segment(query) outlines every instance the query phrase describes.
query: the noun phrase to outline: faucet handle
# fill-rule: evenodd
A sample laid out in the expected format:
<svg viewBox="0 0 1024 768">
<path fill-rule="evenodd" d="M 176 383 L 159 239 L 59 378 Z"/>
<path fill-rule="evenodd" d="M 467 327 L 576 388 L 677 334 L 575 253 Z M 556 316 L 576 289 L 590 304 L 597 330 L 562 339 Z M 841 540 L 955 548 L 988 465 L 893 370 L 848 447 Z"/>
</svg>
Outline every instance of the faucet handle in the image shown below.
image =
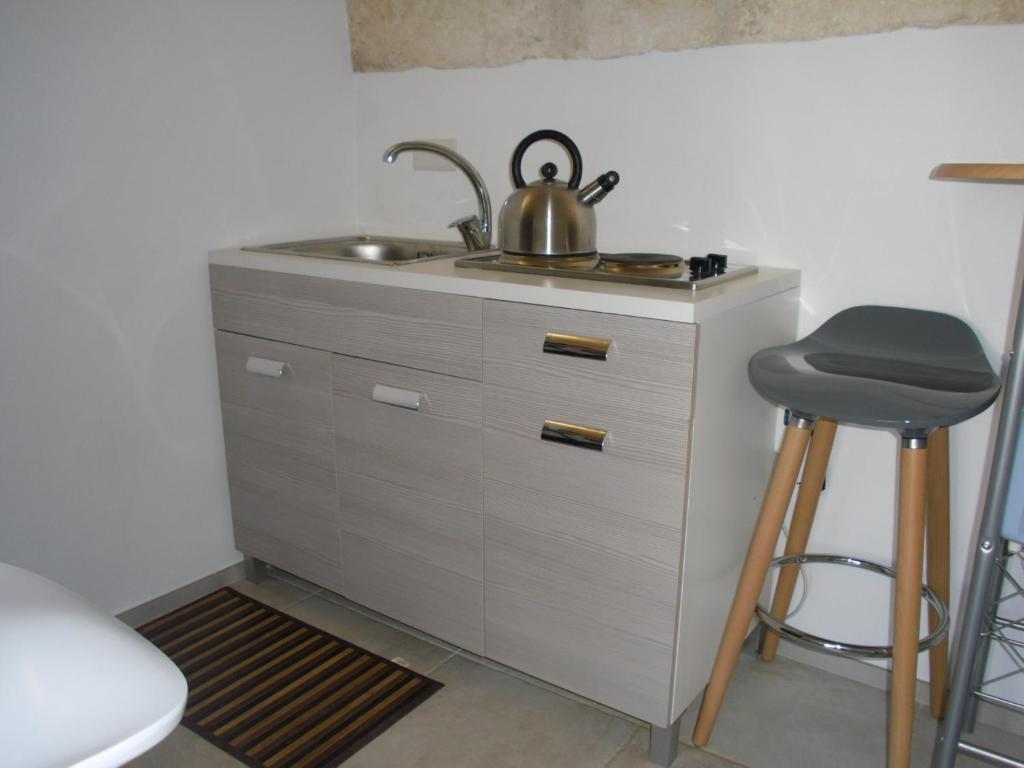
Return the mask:
<svg viewBox="0 0 1024 768">
<path fill-rule="evenodd" d="M 485 242 L 485 237 L 483 232 L 481 219 L 475 214 L 471 214 L 457 219 L 448 225 L 449 228 L 457 228 L 462 236 L 468 250 L 473 251 L 486 250 L 487 246 Z"/>
</svg>

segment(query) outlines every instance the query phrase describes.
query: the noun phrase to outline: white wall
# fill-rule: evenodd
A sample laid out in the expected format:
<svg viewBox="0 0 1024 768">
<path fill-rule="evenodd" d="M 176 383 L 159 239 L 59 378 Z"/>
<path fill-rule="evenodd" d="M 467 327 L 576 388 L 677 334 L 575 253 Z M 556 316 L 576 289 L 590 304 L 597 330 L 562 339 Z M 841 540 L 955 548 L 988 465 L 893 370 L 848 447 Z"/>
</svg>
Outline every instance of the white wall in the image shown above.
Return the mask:
<svg viewBox="0 0 1024 768">
<path fill-rule="evenodd" d="M 557 128 L 572 136 L 584 154 L 584 182 L 611 167 L 621 172 L 622 184 L 596 209 L 602 250 L 660 250 L 689 255 L 722 250 L 738 261 L 800 268 L 803 272 L 801 333 L 809 332 L 836 311 L 858 303 L 892 304 L 948 311 L 965 319 L 981 337 L 996 366 L 1004 348 L 1024 217 L 1024 187 L 942 183 L 927 178 L 938 162 L 1024 161 L 1024 99 L 1020 99 L 1020 73 L 1024 71 L 1024 25 L 902 32 L 813 42 L 738 46 L 601 61 L 536 61 L 495 69 L 362 74 L 356 76 L 361 220 L 370 229 L 442 236 L 444 224 L 475 208 L 469 185 L 457 174 L 414 173 L 407 158 L 387 167 L 378 158 L 387 144 L 405 138 L 453 138 L 489 184 L 496 209 L 510 192 L 508 160 L 519 139 L 537 128 Z M 887 562 L 893 551 L 897 440 L 889 433 L 841 429 L 811 550 L 838 550 Z M 887 636 L 887 586 L 868 583 L 857 574 L 815 571 L 800 626 L 842 638 L 881 641 Z M 958 600 L 977 512 L 992 422 L 990 413 L 952 430 L 954 594 Z M 524 175 L 531 180 L 548 155 L 566 172 L 564 156 L 552 146 L 529 151 Z"/>
<path fill-rule="evenodd" d="M 115 613 L 238 561 L 231 537 L 208 294 L 207 251 L 212 247 L 341 231 L 355 221 L 353 88 L 345 7 L 342 0 L 305 0 L 300 4 L 266 0 L 95 0 L 89 3 L 6 0 L 0 6 L 0 559 L 33 569 L 79 591 Z"/>
<path fill-rule="evenodd" d="M 598 209 L 602 249 L 657 249 L 690 255 L 722 249 L 738 260 L 803 269 L 802 333 L 851 303 L 880 302 L 950 311 L 972 324 L 995 359 L 1004 347 L 1024 217 L 1024 188 L 931 182 L 928 171 L 942 160 L 1022 160 L 1024 103 L 1019 97 L 1019 73 L 1024 70 L 1024 27 L 954 28 L 797 43 L 729 47 L 601 61 L 541 61 L 488 70 L 427 71 L 351 76 L 345 8 L 341 2 L 97 0 L 89 4 L 9 1 L 0 5 L 0 533 L 0 559 L 31 568 L 79 590 L 112 612 L 125 609 L 238 560 L 231 543 L 209 310 L 205 252 L 215 246 L 337 233 L 353 227 L 448 237 L 444 225 L 475 206 L 468 184 L 457 174 L 413 173 L 409 157 L 387 167 L 378 159 L 385 146 L 400 139 L 454 137 L 488 182 L 497 208 L 510 191 L 507 162 L 515 143 L 534 128 L 566 130 L 582 147 L 586 179 L 614 167 L 624 182 Z M 896 442 L 888 433 L 842 431 L 812 546 L 885 559 L 891 555 Z M 953 430 L 953 574 L 960 577 L 979 503 L 992 419 L 987 414 Z M 816 572 L 801 623 L 811 629 L 875 640 L 884 634 L 884 609 L 829 595 L 830 585 L 850 596 L 850 578 Z M 558 150 L 538 148 L 527 156 L 528 179 L 547 155 L 565 167 Z"/>
</svg>

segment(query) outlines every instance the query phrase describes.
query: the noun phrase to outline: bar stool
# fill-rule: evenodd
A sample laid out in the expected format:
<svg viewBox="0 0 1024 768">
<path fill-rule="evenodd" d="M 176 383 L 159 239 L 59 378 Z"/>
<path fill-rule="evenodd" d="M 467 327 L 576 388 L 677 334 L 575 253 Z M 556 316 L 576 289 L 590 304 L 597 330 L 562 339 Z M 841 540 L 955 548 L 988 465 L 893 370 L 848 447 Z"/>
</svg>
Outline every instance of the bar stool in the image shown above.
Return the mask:
<svg viewBox="0 0 1024 768">
<path fill-rule="evenodd" d="M 947 653 L 944 638 L 948 625 L 948 426 L 975 416 L 994 402 L 1000 383 L 973 332 L 961 321 L 946 314 L 893 307 L 857 306 L 838 313 L 809 336 L 794 343 L 762 350 L 752 357 L 747 370 L 752 386 L 763 396 L 790 409 L 791 416 L 750 545 L 693 734 L 697 747 L 708 742 L 770 567 L 782 565 L 770 613 L 759 609 L 773 630 L 768 634 L 761 656 L 772 659 L 780 634 L 810 646 L 847 655 L 892 656 L 888 760 L 889 768 L 909 766 L 917 653 L 927 647 L 932 659 L 932 712 L 940 717 L 945 693 Z M 895 430 L 901 439 L 896 571 L 869 562 L 866 566 L 896 578 L 892 646 L 856 646 L 810 636 L 784 624 L 800 562 L 840 562 L 865 568 L 864 561 L 839 556 L 804 555 L 836 429 L 839 423 Z M 783 558 L 771 560 L 805 453 L 806 464 Z M 931 636 L 919 642 L 921 595 L 929 599 Z M 926 498 L 928 514 L 929 587 L 922 587 Z"/>
</svg>

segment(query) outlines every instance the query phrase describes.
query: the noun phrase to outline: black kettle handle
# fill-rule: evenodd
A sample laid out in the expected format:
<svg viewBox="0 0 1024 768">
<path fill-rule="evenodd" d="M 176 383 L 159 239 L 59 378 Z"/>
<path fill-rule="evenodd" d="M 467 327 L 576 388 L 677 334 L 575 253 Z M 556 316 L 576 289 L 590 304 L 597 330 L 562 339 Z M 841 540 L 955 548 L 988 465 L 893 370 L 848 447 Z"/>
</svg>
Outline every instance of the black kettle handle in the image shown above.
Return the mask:
<svg viewBox="0 0 1024 768">
<path fill-rule="evenodd" d="M 572 172 L 568 184 L 568 189 L 578 189 L 582 178 L 582 160 L 580 152 L 575 143 L 566 135 L 558 131 L 547 129 L 543 129 L 532 133 L 523 139 L 515 149 L 511 162 L 511 166 L 513 181 L 516 188 L 522 188 L 527 186 L 522 174 L 521 165 L 524 154 L 531 145 L 542 140 L 551 140 L 561 144 L 570 156 L 572 164 Z"/>
</svg>

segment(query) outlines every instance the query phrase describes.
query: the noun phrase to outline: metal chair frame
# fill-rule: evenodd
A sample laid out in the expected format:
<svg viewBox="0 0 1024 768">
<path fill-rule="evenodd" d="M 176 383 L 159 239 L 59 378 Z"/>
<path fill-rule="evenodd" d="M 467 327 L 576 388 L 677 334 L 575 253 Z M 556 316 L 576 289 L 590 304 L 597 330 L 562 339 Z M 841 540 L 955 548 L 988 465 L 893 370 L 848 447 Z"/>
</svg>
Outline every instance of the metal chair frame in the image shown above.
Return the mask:
<svg viewBox="0 0 1024 768">
<path fill-rule="evenodd" d="M 1024 768 L 1024 761 L 995 751 L 962 738 L 963 731 L 973 725 L 978 700 L 986 700 L 1024 713 L 1024 706 L 1015 702 L 991 701 L 996 698 L 984 692 L 984 685 L 996 681 L 983 679 L 987 656 L 993 642 L 1014 649 L 1013 657 L 1020 659 L 1021 638 L 1010 638 L 1014 642 L 1004 643 L 1002 638 L 1022 628 L 1024 620 L 1001 618 L 998 613 L 1007 561 L 1005 557 L 1007 541 L 1002 536 L 1004 517 L 1008 517 L 1007 502 L 1020 442 L 1022 415 L 1024 411 L 1024 286 L 1022 284 L 1014 331 L 1013 352 L 1007 376 L 983 510 L 974 549 L 974 560 L 968 592 L 963 608 L 962 624 L 953 669 L 945 719 L 940 727 L 932 763 L 933 768 L 953 768 L 958 752 L 1006 768 Z M 1014 589 L 1019 593 L 1019 583 L 1013 579 Z"/>
<path fill-rule="evenodd" d="M 985 690 L 1006 679 L 1024 675 L 1024 583 L 1012 572 L 1013 562 L 1019 562 L 1024 569 L 1024 553 L 1018 545 L 1004 539 L 991 573 L 986 609 L 978 636 L 977 651 L 974 660 L 964 659 L 962 663 L 971 663 L 971 681 L 967 692 L 952 691 L 951 700 L 954 695 L 963 712 L 963 726 L 953 745 L 953 733 L 942 732 L 934 766 L 953 765 L 942 760 L 954 760 L 957 752 L 991 764 L 1008 768 L 1024 768 L 1024 762 L 962 737 L 962 731 L 973 732 L 979 703 L 984 702 L 1024 715 L 1024 703 L 1010 700 Z M 998 648 L 1011 663 L 1011 670 L 985 677 L 992 652 Z M 954 748 L 951 757 L 945 754 L 950 747 Z"/>
</svg>

